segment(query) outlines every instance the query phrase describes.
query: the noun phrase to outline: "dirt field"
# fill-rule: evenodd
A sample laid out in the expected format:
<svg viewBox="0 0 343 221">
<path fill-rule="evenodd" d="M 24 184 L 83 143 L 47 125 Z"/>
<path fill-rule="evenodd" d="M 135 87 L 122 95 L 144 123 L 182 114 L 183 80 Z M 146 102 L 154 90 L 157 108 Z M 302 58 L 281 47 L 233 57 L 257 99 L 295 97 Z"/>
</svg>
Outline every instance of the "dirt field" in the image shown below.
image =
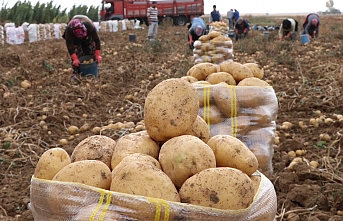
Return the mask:
<svg viewBox="0 0 343 221">
<path fill-rule="evenodd" d="M 104 126 L 112 122 L 140 122 L 143 118 L 143 108 L 146 95 L 156 84 L 167 78 L 184 76 L 189 68 L 193 65 L 192 54 L 187 45 L 186 27 L 164 27 L 160 25 L 159 30 L 159 37 L 163 41 L 150 44 L 146 42 L 147 30 L 131 30 L 114 33 L 101 33 L 103 62 L 101 66 L 100 77 L 96 79 L 83 79 L 79 85 L 71 85 L 69 72 L 63 70 L 71 67 L 64 40 L 50 40 L 29 44 L 0 47 L 0 220 L 32 221 L 33 217 L 27 207 L 30 200 L 30 179 L 40 155 L 49 148 L 60 147 L 60 138 L 69 139 L 68 144 L 62 147 L 69 153 L 85 137 L 92 135 L 90 129 L 71 139 L 66 129 L 72 125 L 80 127 L 87 123 L 91 128 Z M 274 185 L 278 198 L 277 220 L 289 220 L 334 221 L 343 220 L 343 216 L 337 215 L 343 213 L 343 167 L 342 163 L 343 153 L 341 149 L 343 129 L 343 120 L 339 121 L 340 114 L 343 114 L 343 38 L 342 17 L 322 17 L 320 37 L 305 47 L 298 42 L 278 42 L 277 32 L 273 32 L 267 37 L 258 31 L 251 31 L 248 38 L 234 43 L 234 60 L 238 62 L 257 62 L 265 69 L 265 80 L 269 81 L 277 94 L 279 105 L 277 128 L 279 143 L 274 146 L 275 152 L 273 160 L 274 173 L 270 178 Z M 306 151 L 301 162 L 296 164 L 292 169 L 287 168 L 293 159 L 286 153 L 302 149 Z M 106 130 L 104 134 L 116 139 L 130 130 Z M 23 80 L 29 80 L 32 86 L 24 90 L 20 85 Z M 137 35 L 137 42 L 133 43 L 128 41 L 130 32 Z M 283 129 L 282 125 L 285 121 L 293 123 L 291 129 Z M 309 165 L 311 161 L 317 161 L 320 165 L 316 169 Z"/>
</svg>

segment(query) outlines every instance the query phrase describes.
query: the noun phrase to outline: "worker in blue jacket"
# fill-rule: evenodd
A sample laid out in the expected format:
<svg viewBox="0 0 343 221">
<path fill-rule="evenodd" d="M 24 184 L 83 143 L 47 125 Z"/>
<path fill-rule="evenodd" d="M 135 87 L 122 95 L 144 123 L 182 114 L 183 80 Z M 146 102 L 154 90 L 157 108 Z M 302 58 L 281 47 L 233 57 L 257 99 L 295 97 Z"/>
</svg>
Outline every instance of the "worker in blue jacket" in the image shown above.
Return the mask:
<svg viewBox="0 0 343 221">
<path fill-rule="evenodd" d="M 219 11 L 217 10 L 216 9 L 216 5 L 213 5 L 213 10 L 210 15 L 209 19 L 209 23 L 222 21 L 222 17 Z"/>
</svg>

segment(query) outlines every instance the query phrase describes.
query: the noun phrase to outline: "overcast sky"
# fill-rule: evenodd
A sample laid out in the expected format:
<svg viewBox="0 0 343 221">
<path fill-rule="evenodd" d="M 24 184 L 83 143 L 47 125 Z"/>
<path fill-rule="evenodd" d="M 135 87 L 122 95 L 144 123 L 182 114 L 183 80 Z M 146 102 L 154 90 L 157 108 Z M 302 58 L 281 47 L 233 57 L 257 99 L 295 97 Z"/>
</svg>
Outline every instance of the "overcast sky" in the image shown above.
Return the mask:
<svg viewBox="0 0 343 221">
<path fill-rule="evenodd" d="M 327 0 L 239 0 L 235 1 L 223 0 L 204 0 L 205 4 L 205 14 L 209 14 L 212 9 L 213 4 L 217 4 L 217 10 L 219 10 L 221 14 L 225 14 L 230 8 L 237 9 L 241 14 L 260 13 L 267 13 L 271 14 L 276 13 L 307 13 L 312 12 L 323 11 L 327 10 L 326 5 Z M 66 0 L 52 0 L 56 5 L 60 5 L 64 8 L 71 8 L 75 4 L 76 6 L 80 5 L 95 6 L 99 6 L 102 0 L 78 0 L 74 1 Z M 334 8 L 341 10 L 343 13 L 343 0 L 334 0 Z M 12 0 L 0 0 L 0 2 L 8 3 L 7 7 L 12 7 L 16 1 Z M 37 1 L 41 3 L 46 3 L 51 1 L 49 0 L 27 0 L 34 5 Z"/>
</svg>

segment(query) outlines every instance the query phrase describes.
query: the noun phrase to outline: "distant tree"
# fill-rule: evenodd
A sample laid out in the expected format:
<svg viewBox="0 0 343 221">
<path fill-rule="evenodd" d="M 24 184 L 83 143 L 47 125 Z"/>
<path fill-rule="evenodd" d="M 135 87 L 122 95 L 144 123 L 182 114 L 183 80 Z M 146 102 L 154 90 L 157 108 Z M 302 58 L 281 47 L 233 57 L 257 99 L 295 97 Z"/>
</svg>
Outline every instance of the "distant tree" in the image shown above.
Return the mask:
<svg viewBox="0 0 343 221">
<path fill-rule="evenodd" d="M 326 3 L 326 7 L 329 9 L 325 11 L 324 14 L 341 14 L 340 10 L 335 8 L 334 7 L 334 1 L 332 0 L 328 0 Z"/>
</svg>

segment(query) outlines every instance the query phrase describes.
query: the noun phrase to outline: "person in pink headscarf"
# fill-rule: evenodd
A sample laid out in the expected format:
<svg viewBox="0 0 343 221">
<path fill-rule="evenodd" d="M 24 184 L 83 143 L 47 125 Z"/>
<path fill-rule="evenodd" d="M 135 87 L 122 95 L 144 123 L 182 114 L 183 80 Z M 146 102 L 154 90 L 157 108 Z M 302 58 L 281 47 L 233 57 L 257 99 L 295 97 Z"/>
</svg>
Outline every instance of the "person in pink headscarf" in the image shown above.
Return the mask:
<svg viewBox="0 0 343 221">
<path fill-rule="evenodd" d="M 302 34 L 308 34 L 310 38 L 317 38 L 319 33 L 319 28 L 320 22 L 319 17 L 317 14 L 311 13 L 309 14 L 308 14 L 303 25 L 304 31 L 303 29 Z"/>
<path fill-rule="evenodd" d="M 79 72 L 79 63 L 80 65 L 79 57 L 86 55 L 94 55 L 95 60 L 98 62 L 98 66 L 101 63 L 102 59 L 101 55 L 100 40 L 98 33 L 93 23 L 87 16 L 81 15 L 75 15 L 69 22 L 62 37 L 66 40 L 66 45 L 72 61 L 73 74 L 78 76 Z"/>
<path fill-rule="evenodd" d="M 193 18 L 192 22 L 189 24 L 188 29 L 188 39 L 190 48 L 193 49 L 194 43 L 197 40 L 202 36 L 204 35 L 206 30 L 205 29 L 205 22 L 202 18 L 198 17 L 194 18 Z"/>
</svg>

